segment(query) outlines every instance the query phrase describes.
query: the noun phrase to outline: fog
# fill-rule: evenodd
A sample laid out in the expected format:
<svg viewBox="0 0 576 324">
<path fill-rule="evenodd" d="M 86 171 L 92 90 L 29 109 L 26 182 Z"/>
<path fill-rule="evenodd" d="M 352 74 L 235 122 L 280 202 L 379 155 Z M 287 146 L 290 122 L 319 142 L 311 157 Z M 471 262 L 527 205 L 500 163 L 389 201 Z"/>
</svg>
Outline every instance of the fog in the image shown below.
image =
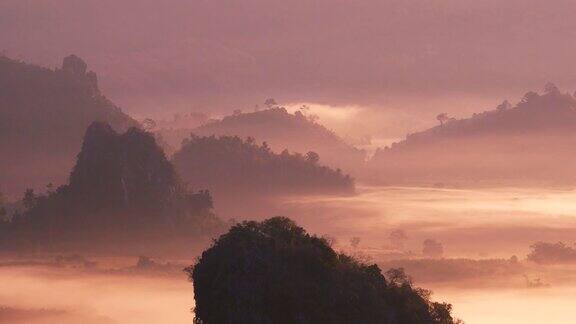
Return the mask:
<svg viewBox="0 0 576 324">
<path fill-rule="evenodd" d="M 576 192 L 570 189 L 529 189 L 507 188 L 485 189 L 445 189 L 414 187 L 382 187 L 360 186 L 358 196 L 350 197 L 310 197 L 303 199 L 287 200 L 283 206 L 297 206 L 301 211 L 296 215 L 290 215 L 314 232 L 332 235 L 338 237 L 361 236 L 367 248 L 381 248 L 391 231 L 395 229 L 404 229 L 410 238 L 406 243 L 408 249 L 420 250 L 422 241 L 429 236 L 444 242 L 445 255 L 455 257 L 509 257 L 515 254 L 519 256 L 525 255 L 530 244 L 537 241 L 565 241 L 572 242 L 576 229 L 576 210 L 572 202 L 576 197 Z"/>
<path fill-rule="evenodd" d="M 181 276 L 170 278 L 146 277 L 131 277 L 115 275 L 100 275 L 80 273 L 60 269 L 16 268 L 1 267 L 0 272 L 2 279 L 2 289 L 0 293 L 0 304 L 25 310 L 57 310 L 56 315 L 19 317 L 29 323 L 76 323 L 81 322 L 89 324 L 133 323 L 191 323 L 194 315 L 189 311 L 193 304 L 193 296 L 191 285 Z M 575 299 L 576 285 L 558 285 L 553 287 L 537 289 L 516 288 L 488 289 L 480 287 L 464 288 L 431 284 L 435 299 L 448 300 L 454 304 L 456 316 L 466 319 L 466 323 L 478 324 L 485 323 L 571 323 L 570 317 Z M 13 323 L 11 320 L 2 323 Z"/>
<path fill-rule="evenodd" d="M 21 320 L 27 323 L 76 323 L 80 322 L 92 324 L 109 323 L 191 323 L 193 318 L 190 310 L 193 306 L 193 294 L 184 274 L 172 277 L 115 275 L 49 267 L 16 267 L 2 266 L 0 270 L 2 289 L 0 293 L 0 305 L 7 307 L 28 311 L 29 315 L 24 312 Z M 56 313 L 40 317 L 34 314 L 34 310 L 52 311 Z M 5 318 L 0 310 L 0 320 Z M 12 321 L 1 321 L 8 324 Z"/>
<path fill-rule="evenodd" d="M 507 188 L 485 189 L 444 189 L 407 187 L 361 187 L 358 197 L 340 198 L 329 198 L 321 197 L 292 200 L 286 203 L 297 205 L 304 210 L 296 218 L 313 232 L 324 233 L 336 237 L 337 246 L 346 251 L 354 252 L 369 256 L 370 260 L 384 267 L 390 264 L 382 261 L 391 258 L 422 258 L 422 241 L 427 238 L 433 238 L 443 243 L 445 259 L 462 258 L 481 260 L 499 258 L 508 259 L 515 254 L 521 262 L 518 269 L 497 268 L 492 273 L 490 262 L 485 262 L 475 267 L 440 264 L 436 267 L 425 267 L 426 263 L 415 268 L 398 261 L 393 265 L 404 266 L 415 282 L 433 290 L 435 298 L 451 301 L 454 305 L 455 314 L 467 323 L 571 323 L 571 306 L 575 302 L 576 276 L 573 268 L 564 266 L 556 267 L 539 267 L 524 260 L 531 244 L 537 241 L 564 241 L 572 244 L 576 235 L 576 210 L 573 203 L 576 193 L 573 189 L 556 190 Z M 390 246 L 389 235 L 392 229 L 403 229 L 408 237 L 400 255 Z M 544 283 L 543 287 L 529 288 L 527 281 L 539 278 Z M 355 236 L 362 238 L 357 249 L 350 246 L 348 239 Z"/>
<path fill-rule="evenodd" d="M 423 120 L 445 110 L 458 115 L 490 107 L 505 98 L 515 100 L 527 89 L 538 87 L 550 80 L 573 90 L 576 84 L 569 67 L 576 50 L 573 43 L 563 41 L 572 37 L 574 2 L 559 0 L 544 3 L 540 1 L 364 1 L 360 3 L 346 1 L 309 3 L 303 0 L 288 4 L 281 1 L 191 1 L 172 0 L 161 4 L 154 1 L 72 1 L 4 0 L 0 5 L 2 50 L 8 55 L 44 65 L 58 66 L 63 56 L 74 53 L 84 57 L 99 73 L 103 89 L 115 101 L 134 115 L 160 115 L 193 110 L 222 113 L 241 107 L 247 109 L 269 97 L 274 97 L 281 102 L 308 102 L 335 106 L 360 105 L 378 113 L 400 111 L 409 112 L 413 119 Z"/>
<path fill-rule="evenodd" d="M 558 287 L 553 289 L 523 290 L 485 290 L 435 289 L 436 294 L 453 301 L 455 305 L 455 313 L 459 316 L 466 318 L 466 323 L 480 324 L 487 323 L 501 324 L 508 323 L 525 323 L 529 324 L 548 323 L 561 323 L 566 324 L 571 323 L 572 309 L 575 301 L 574 296 L 576 289 L 575 285 L 568 287 Z"/>
<path fill-rule="evenodd" d="M 335 248 L 378 264 L 383 267 L 403 265 L 416 284 L 434 290 L 434 299 L 452 302 L 456 315 L 469 323 L 570 323 L 571 306 L 575 302 L 576 278 L 573 266 L 539 265 L 526 260 L 530 245 L 537 241 L 563 241 L 571 245 L 576 233 L 576 209 L 571 203 L 576 197 L 573 189 L 555 190 L 508 188 L 488 189 L 445 189 L 410 187 L 374 187 L 360 186 L 356 197 L 307 196 L 287 198 L 272 212 L 288 215 L 313 233 L 332 237 Z M 193 296 L 192 285 L 177 267 L 193 263 L 195 258 L 180 259 L 170 271 L 149 272 L 131 268 L 136 263 L 137 257 L 104 258 L 100 256 L 86 257 L 98 262 L 95 268 L 10 265 L 5 263 L 0 268 L 3 288 L 0 292 L 0 305 L 26 310 L 51 310 L 66 311 L 52 323 L 74 323 L 78 318 L 87 323 L 190 323 L 192 319 Z M 444 251 L 441 259 L 430 259 L 422 255 L 422 241 L 430 237 L 442 244 Z M 401 247 L 391 244 L 390 232 L 402 229 L 406 237 Z M 408 261 L 423 262 L 421 266 L 414 267 Z M 514 254 L 518 260 L 508 261 Z M 359 238 L 355 244 L 351 243 L 353 238 Z M 247 217 L 240 214 L 227 216 Z M 134 269 L 125 272 L 117 269 Z"/>
<path fill-rule="evenodd" d="M 204 274 L 230 273 L 243 241 L 264 242 L 274 271 L 249 273 L 266 283 L 294 263 L 284 253 L 304 264 L 287 271 L 292 297 L 325 296 L 327 307 L 313 316 L 350 314 L 358 308 L 344 296 L 365 283 L 379 293 L 366 295 L 368 308 L 357 313 L 375 318 L 417 316 L 410 301 L 387 313 L 388 299 L 407 278 L 385 270 L 403 268 L 417 287 L 434 290 L 433 300 L 452 303 L 454 315 L 468 323 L 571 323 L 576 296 L 576 135 L 576 76 L 571 68 L 576 52 L 574 41 L 576 1 L 564 0 L 412 0 L 315 1 L 241 0 L 0 0 L 0 323 L 192 323 L 194 303 L 193 286 L 183 269 L 200 261 L 203 250 L 217 251 Z M 420 305 L 425 318 L 450 318 L 450 309 L 411 289 L 401 292 Z M 203 293 L 228 289 L 237 284 L 249 299 L 263 293 L 260 286 L 244 291 L 245 278 L 234 274 L 216 289 L 209 275 Z M 298 269 L 311 269 L 317 260 L 336 281 L 314 289 L 305 285 L 310 275 Z M 203 299 L 197 294 L 198 306 L 221 316 L 219 299 Z M 237 307 L 226 317 L 262 318 L 233 312 L 258 308 Z M 246 249 L 246 264 L 261 256 Z M 346 304 L 353 311 L 333 310 L 333 304 Z M 371 264 L 378 265 L 387 278 L 378 276 Z M 233 243 L 217 247 L 218 237 Z M 241 299 L 230 293 L 233 303 Z"/>
</svg>

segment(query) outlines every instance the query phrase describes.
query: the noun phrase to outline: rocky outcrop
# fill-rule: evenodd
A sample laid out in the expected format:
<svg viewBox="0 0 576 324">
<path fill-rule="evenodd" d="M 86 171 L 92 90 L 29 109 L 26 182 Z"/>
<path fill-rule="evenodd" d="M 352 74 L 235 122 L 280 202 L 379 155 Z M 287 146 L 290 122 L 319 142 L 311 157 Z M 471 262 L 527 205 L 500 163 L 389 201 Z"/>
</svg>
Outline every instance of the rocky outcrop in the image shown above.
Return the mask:
<svg viewBox="0 0 576 324">
<path fill-rule="evenodd" d="M 122 134 L 118 134 L 107 124 L 99 122 L 94 122 L 87 129 L 81 152 L 78 155 L 77 162 L 70 176 L 70 190 L 79 194 L 90 201 L 100 204 L 133 209 L 133 208 L 149 210 L 163 208 L 181 188 L 174 169 L 171 164 L 166 158 L 162 150 L 156 143 L 153 135 L 137 128 L 132 128 Z"/>
<path fill-rule="evenodd" d="M 137 122 L 122 112 L 122 110 L 101 94 L 98 88 L 96 73 L 87 70 L 87 64 L 81 59 L 73 55 L 65 58 L 61 69 L 52 70 L 0 56 L 0 157 L 0 168 L 5 171 L 0 173 L 0 190 L 12 197 L 20 196 L 26 187 L 41 189 L 48 183 L 60 184 L 65 182 L 68 170 L 72 167 L 75 155 L 80 148 L 85 130 L 94 121 L 106 122 L 116 131 L 125 131 L 131 127 L 138 126 Z"/>
</svg>

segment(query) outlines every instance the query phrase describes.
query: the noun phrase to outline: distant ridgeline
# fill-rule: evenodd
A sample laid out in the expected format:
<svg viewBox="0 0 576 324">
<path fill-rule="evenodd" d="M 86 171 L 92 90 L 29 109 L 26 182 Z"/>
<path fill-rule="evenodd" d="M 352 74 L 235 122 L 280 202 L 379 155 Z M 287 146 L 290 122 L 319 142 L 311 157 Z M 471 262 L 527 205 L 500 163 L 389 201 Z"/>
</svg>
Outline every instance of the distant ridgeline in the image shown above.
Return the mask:
<svg viewBox="0 0 576 324">
<path fill-rule="evenodd" d="M 37 196 L 30 190 L 26 192 L 23 201 L 26 211 L 12 216 L 10 221 L 2 223 L 0 236 L 6 245 L 47 247 L 60 243 L 86 241 L 149 239 L 204 233 L 219 226 L 219 222 L 212 212 L 212 198 L 206 190 L 191 194 L 179 181 L 173 167 L 155 141 L 153 136 L 137 128 L 130 128 L 125 134 L 118 134 L 108 124 L 96 122 L 89 126 L 77 162 L 70 175 L 69 184 L 50 190 L 47 195 Z"/>
<path fill-rule="evenodd" d="M 466 119 L 454 119 L 442 114 L 437 117 L 441 124 L 428 130 L 408 135 L 404 140 L 377 152 L 369 164 L 370 178 L 389 183 L 409 182 L 414 183 L 453 183 L 462 182 L 482 184 L 504 183 L 509 184 L 576 184 L 576 104 L 576 99 L 572 95 L 560 92 L 553 84 L 547 84 L 544 93 L 528 92 L 514 108 L 506 101 L 493 110 L 478 114 Z"/>
<path fill-rule="evenodd" d="M 137 126 L 137 122 L 125 114 L 116 106 L 99 92 L 96 73 L 87 70 L 86 63 L 72 54 L 64 59 L 61 69 L 52 70 L 14 60 L 0 55 L 0 157 L 0 190 L 11 195 L 24 191 L 24 185 L 33 186 L 45 185 L 50 182 L 61 183 L 65 181 L 66 171 L 74 164 L 74 157 L 82 142 L 82 137 L 87 127 L 94 121 L 108 122 L 117 131 L 125 131 L 130 127 Z"/>
<path fill-rule="evenodd" d="M 220 120 L 210 122 L 194 129 L 193 133 L 199 136 L 238 136 L 242 138 L 251 137 L 260 142 L 267 142 L 272 150 L 278 153 L 285 149 L 295 152 L 304 152 L 313 151 L 319 153 L 325 164 L 334 168 L 339 168 L 351 173 L 363 163 L 365 156 L 365 152 L 350 145 L 345 142 L 333 132 L 316 122 L 299 111 L 293 114 L 288 113 L 286 109 L 273 104 L 267 109 L 254 112 L 244 113 L 237 111 L 234 115 L 228 116 Z"/>
<path fill-rule="evenodd" d="M 353 179 L 339 170 L 335 170 L 319 164 L 320 156 L 314 152 L 308 152 L 305 156 L 297 153 L 290 153 L 286 150 L 279 154 L 273 153 L 266 143 L 258 145 L 253 138 L 242 139 L 236 136 L 207 137 L 192 136 L 184 141 L 182 147 L 173 157 L 173 163 L 183 179 L 203 188 L 209 189 L 219 199 L 219 194 L 237 194 L 263 193 L 270 194 L 293 193 L 352 193 L 354 189 Z"/>
</svg>

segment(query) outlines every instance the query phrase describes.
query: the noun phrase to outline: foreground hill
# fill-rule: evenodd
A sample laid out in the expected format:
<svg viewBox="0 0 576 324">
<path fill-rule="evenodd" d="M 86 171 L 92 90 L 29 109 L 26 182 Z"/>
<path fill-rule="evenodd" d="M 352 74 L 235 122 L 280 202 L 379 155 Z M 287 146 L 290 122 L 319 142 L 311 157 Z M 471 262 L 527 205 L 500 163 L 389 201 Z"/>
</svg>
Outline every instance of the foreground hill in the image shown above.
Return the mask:
<svg viewBox="0 0 576 324">
<path fill-rule="evenodd" d="M 108 122 L 116 130 L 123 131 L 138 124 L 101 94 L 98 87 L 96 73 L 87 70 L 87 64 L 75 56 L 65 57 L 61 69 L 52 70 L 10 59 L 6 57 L 0 57 L 0 157 L 0 169 L 0 190 L 12 195 L 21 193 L 25 186 L 44 187 L 48 182 L 61 183 L 65 180 L 66 173 L 74 163 L 74 157 L 82 142 L 82 137 L 88 125 L 94 121 Z"/>
<path fill-rule="evenodd" d="M 251 138 L 244 140 L 238 137 L 231 137 L 227 136 L 219 137 L 212 136 L 206 137 L 193 136 L 185 140 L 182 147 L 173 157 L 173 162 L 182 178 L 195 186 L 209 189 L 220 203 L 230 197 L 245 196 L 262 196 L 271 197 L 275 195 L 290 194 L 346 194 L 354 192 L 354 182 L 348 175 L 320 164 L 320 156 L 314 152 L 308 152 L 305 156 L 297 153 L 289 153 L 286 149 L 280 154 L 273 153 L 266 144 L 259 145 Z"/>
<path fill-rule="evenodd" d="M 347 144 L 334 133 L 299 112 L 292 114 L 288 113 L 286 109 L 279 107 L 248 113 L 239 113 L 208 123 L 193 130 L 194 134 L 201 136 L 238 136 L 243 138 L 251 137 L 260 142 L 265 141 L 275 153 L 287 149 L 294 152 L 303 152 L 313 151 L 319 154 L 325 164 L 335 168 L 340 168 L 350 173 L 364 161 L 365 152 Z"/>
<path fill-rule="evenodd" d="M 384 274 L 376 264 L 363 263 L 350 256 L 335 251 L 326 240 L 309 234 L 290 219 L 283 217 L 274 217 L 261 222 L 247 221 L 236 225 L 215 241 L 211 247 L 202 253 L 196 264 L 185 269 L 194 285 L 196 323 L 339 323 L 436 324 L 457 324 L 462 322 L 451 315 L 452 305 L 430 301 L 431 291 L 414 286 L 402 269 L 391 269 Z"/>
<path fill-rule="evenodd" d="M 548 84 L 543 94 L 528 92 L 517 105 L 513 107 L 505 101 L 495 109 L 464 119 L 449 118 L 444 114 L 438 115 L 440 125 L 424 131 L 408 135 L 404 140 L 377 152 L 370 163 L 372 177 L 382 182 L 395 183 L 404 182 L 424 184 L 438 183 L 517 184 L 545 185 L 554 184 L 576 184 L 576 172 L 573 167 L 576 162 L 576 99 L 570 94 L 561 93 L 554 85 Z"/>
<path fill-rule="evenodd" d="M 70 175 L 69 183 L 40 196 L 28 189 L 22 203 L 26 209 L 23 213 L 18 212 L 10 217 L 8 222 L 0 223 L 2 246 L 44 248 L 74 245 L 84 243 L 96 248 L 111 242 L 135 244 L 142 240 L 151 241 L 203 233 L 218 227 L 219 223 L 212 211 L 212 198 L 206 190 L 195 193 L 190 192 L 182 185 L 172 165 L 167 159 L 152 135 L 137 128 L 131 128 L 123 134 L 118 134 L 107 124 L 95 122 L 87 130 L 77 162 Z"/>
</svg>

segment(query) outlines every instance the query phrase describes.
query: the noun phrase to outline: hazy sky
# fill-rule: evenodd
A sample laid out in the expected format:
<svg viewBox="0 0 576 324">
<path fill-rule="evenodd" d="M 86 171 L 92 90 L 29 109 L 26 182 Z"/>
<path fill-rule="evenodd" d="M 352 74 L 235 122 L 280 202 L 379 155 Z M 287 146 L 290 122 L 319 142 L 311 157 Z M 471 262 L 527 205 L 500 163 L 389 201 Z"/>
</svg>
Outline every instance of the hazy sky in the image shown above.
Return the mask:
<svg viewBox="0 0 576 324">
<path fill-rule="evenodd" d="M 154 114 L 167 111 L 201 110 L 222 113 L 237 108 L 250 109 L 270 96 L 283 103 L 304 102 L 336 106 L 360 106 L 383 118 L 372 118 L 372 129 L 390 133 L 401 124 L 402 131 L 418 126 L 441 111 L 464 116 L 475 110 L 491 108 L 506 97 L 515 102 L 525 91 L 541 88 L 546 81 L 552 81 L 571 93 L 576 87 L 576 77 L 571 66 L 576 54 L 576 1 L 506 0 L 373 0 L 353 1 L 331 0 L 81 0 L 0 0 L 0 49 L 10 56 L 57 67 L 63 56 L 72 53 L 82 56 L 98 74 L 105 93 L 132 114 Z M 404 116 L 388 130 L 395 115 Z"/>
</svg>

